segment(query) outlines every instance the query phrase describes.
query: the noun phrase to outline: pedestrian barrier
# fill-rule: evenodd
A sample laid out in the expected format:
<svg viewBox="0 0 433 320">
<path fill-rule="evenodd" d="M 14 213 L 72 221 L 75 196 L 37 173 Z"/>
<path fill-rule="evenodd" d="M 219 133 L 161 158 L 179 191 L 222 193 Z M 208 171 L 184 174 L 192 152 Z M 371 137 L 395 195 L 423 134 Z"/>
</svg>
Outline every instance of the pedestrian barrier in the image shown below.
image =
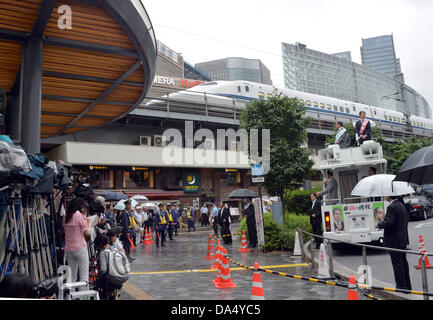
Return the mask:
<svg viewBox="0 0 433 320">
<path fill-rule="evenodd" d="M 219 267 L 222 262 L 222 258 L 221 251 L 222 247 L 221 247 L 219 239 L 217 240 L 216 253 L 216 259 L 214 265 L 210 268 L 215 269 L 219 269 Z"/>
<path fill-rule="evenodd" d="M 213 238 L 219 238 L 231 236 L 240 235 L 243 233 L 239 232 L 237 233 L 227 234 L 216 236 L 214 234 Z"/>
<path fill-rule="evenodd" d="M 424 300 L 428 300 L 428 297 L 433 297 L 433 292 L 428 292 L 428 287 L 426 284 L 425 268 L 424 267 L 423 276 L 423 287 L 425 291 L 412 290 L 404 289 L 400 289 L 389 287 L 381 287 L 358 283 L 357 286 L 360 289 L 375 290 L 379 291 L 394 292 L 424 296 Z M 369 248 L 388 251 L 409 253 L 410 254 L 415 254 L 420 256 L 420 259 L 425 259 L 429 256 L 433 256 L 433 253 L 423 252 L 425 253 L 411 251 L 407 250 L 402 250 L 390 248 L 368 245 L 355 243 L 344 241 L 338 241 L 339 243 L 343 243 L 364 248 Z M 305 234 L 310 235 L 311 239 L 314 237 L 320 237 L 326 241 L 330 241 L 325 237 L 313 234 L 300 229 L 296 229 L 301 233 Z M 311 280 L 307 278 L 307 280 L 316 282 L 323 283 L 330 285 L 336 285 L 329 281 L 317 281 Z M 301 247 L 302 251 L 304 249 Z M 300 278 L 299 276 L 295 278 Z M 274 273 L 278 274 L 277 272 Z"/>
<path fill-rule="evenodd" d="M 426 254 L 427 252 L 425 248 L 425 246 L 422 234 L 420 234 L 419 237 L 419 252 L 422 254 Z M 425 256 L 425 268 L 428 269 L 433 269 L 433 266 L 431 266 L 427 256 Z M 419 262 L 417 266 L 414 267 L 417 269 L 421 269 L 422 267 L 422 260 L 420 255 L 419 260 Z"/>
<path fill-rule="evenodd" d="M 255 270 L 253 274 L 252 286 L 251 295 L 251 300 L 265 300 L 261 277 L 259 270 L 258 272 L 259 265 L 257 261 L 256 261 L 254 265 Z"/>
<path fill-rule="evenodd" d="M 243 268 L 250 270 L 256 270 L 273 274 L 286 277 L 307 281 L 311 282 L 318 283 L 340 287 L 348 288 L 349 284 L 348 282 L 338 281 L 333 281 L 315 278 L 289 274 L 272 270 L 260 268 L 249 267 L 241 264 L 235 261 L 226 255 L 225 255 L 230 262 Z M 373 290 L 389 292 L 396 292 L 408 294 L 419 295 L 426 297 L 433 297 L 433 292 L 426 292 L 414 290 L 400 289 L 389 287 L 382 287 L 369 285 L 365 284 L 357 283 L 356 285 L 358 289 Z M 312 236 L 317 236 L 302 230 L 298 231 L 308 234 Z"/>
<path fill-rule="evenodd" d="M 347 300 L 359 300 L 357 288 L 357 283 L 355 278 L 352 273 L 350 277 L 349 276 L 349 280 L 348 291 Z"/>
<path fill-rule="evenodd" d="M 245 234 L 245 230 L 243 230 L 242 234 L 241 247 L 239 251 L 237 252 L 250 252 L 249 248 L 248 248 Z"/>
<path fill-rule="evenodd" d="M 220 281 L 213 281 L 216 288 L 235 288 L 237 287 L 235 283 L 233 283 L 231 278 L 229 265 L 229 261 L 227 257 L 227 250 L 224 248 L 222 248 L 223 253 L 223 257 L 221 267 Z"/>
<path fill-rule="evenodd" d="M 212 237 L 213 236 L 209 235 L 208 247 L 207 254 L 206 256 L 201 259 L 215 259 L 215 255 L 213 251 L 212 238 Z"/>
</svg>

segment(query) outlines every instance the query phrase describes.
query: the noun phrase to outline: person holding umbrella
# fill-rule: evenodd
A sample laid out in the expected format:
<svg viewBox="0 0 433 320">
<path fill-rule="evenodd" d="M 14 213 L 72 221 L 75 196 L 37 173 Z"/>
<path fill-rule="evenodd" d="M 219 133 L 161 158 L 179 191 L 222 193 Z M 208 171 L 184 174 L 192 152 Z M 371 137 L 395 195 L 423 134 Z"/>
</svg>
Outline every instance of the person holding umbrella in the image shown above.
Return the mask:
<svg viewBox="0 0 433 320">
<path fill-rule="evenodd" d="M 386 196 L 386 200 L 391 203 L 388 207 L 386 212 L 385 219 L 376 221 L 376 226 L 380 229 L 384 229 L 384 246 L 401 250 L 405 250 L 408 244 L 408 224 L 409 218 L 405 206 L 399 201 L 397 196 Z M 394 272 L 395 280 L 397 289 L 401 289 L 412 290 L 409 273 L 409 266 L 406 257 L 406 253 L 389 251 L 390 256 Z"/>
<path fill-rule="evenodd" d="M 249 243 L 248 248 L 252 248 L 257 246 L 257 231 L 256 227 L 255 210 L 254 206 L 252 203 L 252 197 L 247 197 L 249 198 L 244 199 L 244 204 L 245 202 L 243 213 L 246 218 L 247 227 L 248 231 Z"/>
</svg>

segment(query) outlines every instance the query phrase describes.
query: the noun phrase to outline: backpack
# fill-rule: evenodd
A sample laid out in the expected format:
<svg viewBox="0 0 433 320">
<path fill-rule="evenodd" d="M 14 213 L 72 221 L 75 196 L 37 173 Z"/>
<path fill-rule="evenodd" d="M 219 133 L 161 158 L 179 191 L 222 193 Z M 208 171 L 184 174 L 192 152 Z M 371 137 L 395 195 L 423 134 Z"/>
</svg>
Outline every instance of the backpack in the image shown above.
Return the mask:
<svg viewBox="0 0 433 320">
<path fill-rule="evenodd" d="M 112 285 L 121 287 L 123 283 L 129 279 L 130 264 L 125 254 L 119 249 L 108 249 L 104 251 L 107 256 L 108 254 L 108 259 L 107 268 L 108 266 L 107 279 L 108 283 Z"/>
</svg>

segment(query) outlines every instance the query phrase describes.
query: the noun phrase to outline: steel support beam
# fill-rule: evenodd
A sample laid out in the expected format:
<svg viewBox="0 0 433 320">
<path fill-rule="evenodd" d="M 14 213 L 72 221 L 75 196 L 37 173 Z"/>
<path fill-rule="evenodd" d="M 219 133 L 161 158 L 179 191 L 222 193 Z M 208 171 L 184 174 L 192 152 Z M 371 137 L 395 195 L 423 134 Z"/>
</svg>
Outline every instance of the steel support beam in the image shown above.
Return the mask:
<svg viewBox="0 0 433 320">
<path fill-rule="evenodd" d="M 43 75 L 46 76 L 69 79 L 79 80 L 90 81 L 100 82 L 111 83 L 115 83 L 116 79 L 112 80 L 112 79 L 103 78 L 90 76 L 86 76 L 74 74 L 68 74 L 56 72 L 48 71 L 44 71 Z M 122 84 L 134 86 L 143 87 L 144 85 L 143 83 L 131 82 L 124 81 Z"/>
<path fill-rule="evenodd" d="M 22 68 L 23 82 L 21 96 L 22 94 L 22 117 L 21 142 L 23 149 L 30 154 L 40 153 L 41 117 L 42 78 L 43 43 L 42 38 L 29 38 L 23 46 L 23 55 Z"/>
<path fill-rule="evenodd" d="M 113 91 L 126 79 L 139 68 L 142 64 L 141 60 L 139 60 L 114 83 L 100 96 L 88 107 L 78 116 L 64 127 L 60 133 L 61 134 L 62 134 L 69 128 L 89 112 L 95 106 L 103 101 L 106 96 L 107 96 Z"/>
<path fill-rule="evenodd" d="M 34 37 L 40 37 L 42 36 L 46 26 L 48 22 L 52 12 L 56 4 L 56 0 L 43 0 L 43 2 L 39 11 L 39 13 L 33 28 L 31 36 Z"/>
<path fill-rule="evenodd" d="M 42 96 L 43 99 L 52 100 L 70 101 L 73 102 L 81 102 L 92 103 L 97 100 L 83 98 L 79 98 L 66 96 L 46 95 L 47 94 L 43 95 Z M 101 103 L 106 104 L 124 106 L 132 107 L 134 104 L 116 101 L 103 100 Z"/>
</svg>

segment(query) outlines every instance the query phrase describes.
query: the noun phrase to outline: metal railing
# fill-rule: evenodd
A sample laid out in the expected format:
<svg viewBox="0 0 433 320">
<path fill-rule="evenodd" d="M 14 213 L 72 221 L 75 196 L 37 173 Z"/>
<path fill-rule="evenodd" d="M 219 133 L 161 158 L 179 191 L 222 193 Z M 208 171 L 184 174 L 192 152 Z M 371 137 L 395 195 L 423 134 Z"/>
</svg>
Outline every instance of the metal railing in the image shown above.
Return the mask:
<svg viewBox="0 0 433 320">
<path fill-rule="evenodd" d="M 400 292 L 412 294 L 423 295 L 424 300 L 429 300 L 429 296 L 433 294 L 428 292 L 428 286 L 425 260 L 428 255 L 433 257 L 433 253 L 415 251 L 409 250 L 404 250 L 386 247 L 363 244 L 340 240 L 332 239 L 305 231 L 301 229 L 297 228 L 297 230 L 300 234 L 299 240 L 300 240 L 302 258 L 305 259 L 306 255 L 304 249 L 304 241 L 303 234 L 311 236 L 309 242 L 310 259 L 313 269 L 314 267 L 314 261 L 313 238 L 320 238 L 324 240 L 329 262 L 329 271 L 331 276 L 335 277 L 333 262 L 332 248 L 328 245 L 331 243 L 342 243 L 363 248 L 362 249 L 362 258 L 364 266 L 368 266 L 367 261 L 367 248 L 386 251 L 389 252 L 396 252 L 410 254 L 419 256 L 421 263 L 421 272 L 423 292 L 413 290 L 384 288 L 370 286 L 359 284 L 360 287 L 383 290 L 387 291 Z M 365 281 L 367 278 L 364 269 Z"/>
</svg>

